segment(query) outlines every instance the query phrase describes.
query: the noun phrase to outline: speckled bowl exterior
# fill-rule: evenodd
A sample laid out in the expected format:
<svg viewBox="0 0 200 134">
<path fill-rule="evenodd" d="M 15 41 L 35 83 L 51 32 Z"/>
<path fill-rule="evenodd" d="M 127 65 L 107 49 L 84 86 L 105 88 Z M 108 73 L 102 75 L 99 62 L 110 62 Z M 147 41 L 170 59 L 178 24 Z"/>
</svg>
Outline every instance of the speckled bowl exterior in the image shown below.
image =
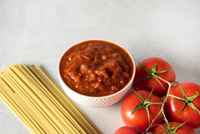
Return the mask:
<svg viewBox="0 0 200 134">
<path fill-rule="evenodd" d="M 106 42 L 114 44 L 125 50 L 130 57 L 133 64 L 133 72 L 132 76 L 130 80 L 123 89 L 122 89 L 115 93 L 110 95 L 97 97 L 89 96 L 84 95 L 77 92 L 72 89 L 64 82 L 60 73 L 60 62 L 62 58 L 62 57 L 68 49 L 62 54 L 60 60 L 59 59 L 58 76 L 59 80 L 62 87 L 64 91 L 71 99 L 77 103 L 81 104 L 82 105 L 92 106 L 97 107 L 101 107 L 110 106 L 116 103 L 121 99 L 123 98 L 123 97 L 131 87 L 135 76 L 136 71 L 136 67 L 134 58 L 132 54 L 125 48 L 118 44 L 107 41 Z M 93 41 L 95 40 L 90 40 Z M 79 42 L 78 44 L 80 44 Z"/>
</svg>

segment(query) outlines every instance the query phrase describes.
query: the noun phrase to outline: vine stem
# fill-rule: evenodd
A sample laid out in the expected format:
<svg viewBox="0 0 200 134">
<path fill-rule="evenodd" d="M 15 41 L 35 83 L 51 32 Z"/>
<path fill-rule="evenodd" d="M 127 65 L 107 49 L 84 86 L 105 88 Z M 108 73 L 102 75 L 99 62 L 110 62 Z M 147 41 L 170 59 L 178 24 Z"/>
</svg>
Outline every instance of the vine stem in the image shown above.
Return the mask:
<svg viewBox="0 0 200 134">
<path fill-rule="evenodd" d="M 174 95 L 169 94 L 169 97 L 171 97 L 181 101 L 186 101 L 182 98 L 178 97 Z"/>
<path fill-rule="evenodd" d="M 165 102 L 166 104 L 169 95 L 172 84 L 173 83 L 171 83 L 168 81 L 159 76 L 155 75 L 154 78 L 158 80 L 162 81 L 168 85 L 166 96 L 165 96 L 163 101 L 159 112 L 158 113 L 151 122 L 145 131 L 144 134 L 148 132 L 149 130 L 153 125 L 153 124 L 157 119 L 160 115 L 163 115 L 165 121 L 168 126 L 169 123 L 165 115 L 164 110 Z"/>
</svg>

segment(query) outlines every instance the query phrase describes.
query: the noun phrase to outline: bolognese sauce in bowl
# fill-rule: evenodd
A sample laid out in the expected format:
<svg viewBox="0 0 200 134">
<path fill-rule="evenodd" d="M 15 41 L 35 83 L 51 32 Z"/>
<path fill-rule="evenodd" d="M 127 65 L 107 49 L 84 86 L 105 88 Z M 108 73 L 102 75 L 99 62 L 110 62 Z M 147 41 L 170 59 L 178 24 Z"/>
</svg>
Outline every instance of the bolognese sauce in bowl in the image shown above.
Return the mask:
<svg viewBox="0 0 200 134">
<path fill-rule="evenodd" d="M 62 85 L 67 94 L 74 100 L 80 103 L 83 103 L 91 105 L 98 106 L 110 105 L 120 100 L 121 97 L 127 92 L 130 87 L 132 82 L 135 75 L 135 63 L 133 57 L 127 50 L 118 45 L 111 42 L 100 40 L 90 40 L 81 42 L 71 47 L 66 51 L 64 53 L 61 58 L 59 65 L 59 77 Z"/>
</svg>

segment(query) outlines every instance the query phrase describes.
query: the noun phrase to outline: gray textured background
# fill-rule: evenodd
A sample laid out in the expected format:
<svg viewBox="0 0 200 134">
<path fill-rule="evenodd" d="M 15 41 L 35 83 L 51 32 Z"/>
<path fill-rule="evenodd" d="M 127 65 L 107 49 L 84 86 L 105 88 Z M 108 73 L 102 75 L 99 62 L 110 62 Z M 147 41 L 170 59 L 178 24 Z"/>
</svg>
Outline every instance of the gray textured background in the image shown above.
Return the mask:
<svg viewBox="0 0 200 134">
<path fill-rule="evenodd" d="M 178 80 L 183 81 L 183 80 L 192 81 L 200 83 L 200 6 L 200 0 L 70 0 L 0 0 L 0 66 L 4 67 L 9 64 L 16 63 L 32 63 L 44 65 L 57 80 L 57 65 L 59 55 L 71 44 L 88 39 L 105 39 L 120 43 L 129 48 L 134 55 L 137 61 L 148 56 L 161 56 L 166 58 L 173 64 L 178 76 Z M 118 104 L 108 108 L 93 108 L 81 106 L 82 110 L 87 113 L 91 120 L 106 134 L 113 134 L 115 129 L 123 125 L 120 117 Z M 0 133 L 5 134 L 28 134 L 28 131 L 20 122 L 7 108 L 1 101 L 0 103 Z"/>
</svg>

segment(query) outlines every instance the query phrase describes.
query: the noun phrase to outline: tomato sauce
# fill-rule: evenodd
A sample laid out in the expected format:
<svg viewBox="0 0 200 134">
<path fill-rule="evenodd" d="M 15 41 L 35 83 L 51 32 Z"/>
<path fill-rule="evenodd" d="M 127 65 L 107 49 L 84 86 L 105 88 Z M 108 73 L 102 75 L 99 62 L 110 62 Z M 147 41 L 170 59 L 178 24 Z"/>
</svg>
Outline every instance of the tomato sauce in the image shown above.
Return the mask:
<svg viewBox="0 0 200 134">
<path fill-rule="evenodd" d="M 130 57 L 123 49 L 116 45 L 109 42 L 97 40 L 92 40 L 90 41 L 86 41 L 72 47 L 64 54 L 61 60 L 60 67 L 60 73 L 62 78 L 67 85 L 78 93 L 89 96 L 103 96 L 112 94 L 120 90 L 128 83 L 131 78 L 133 74 L 133 64 Z"/>
</svg>

